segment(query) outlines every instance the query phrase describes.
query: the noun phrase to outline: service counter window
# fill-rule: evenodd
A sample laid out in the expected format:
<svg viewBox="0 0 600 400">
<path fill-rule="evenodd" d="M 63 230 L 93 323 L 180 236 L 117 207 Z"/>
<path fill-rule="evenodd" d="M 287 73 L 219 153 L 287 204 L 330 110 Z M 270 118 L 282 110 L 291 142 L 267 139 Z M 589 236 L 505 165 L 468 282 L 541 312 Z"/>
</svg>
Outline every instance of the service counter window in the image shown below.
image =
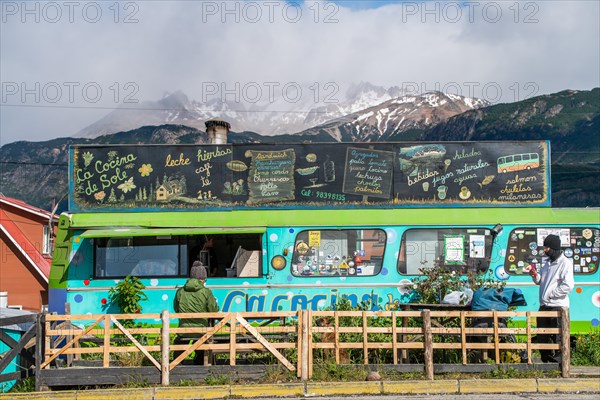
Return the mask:
<svg viewBox="0 0 600 400">
<path fill-rule="evenodd" d="M 139 237 L 95 238 L 95 277 L 100 278 L 120 278 L 130 275 L 140 277 L 169 277 L 186 276 L 188 271 L 186 246 L 180 244 L 179 237 Z"/>
<path fill-rule="evenodd" d="M 488 269 L 490 261 L 490 256 L 494 237 L 490 229 L 474 228 L 425 228 L 421 229 L 409 229 L 403 234 L 397 267 L 400 274 L 407 275 L 421 275 L 421 269 L 430 269 L 439 265 L 462 274 L 471 271 L 482 273 Z"/>
<path fill-rule="evenodd" d="M 293 276 L 316 276 L 320 277 L 335 276 L 371 276 L 376 275 L 381 271 L 386 241 L 386 234 L 384 230 L 378 229 L 354 229 L 334 230 L 305 230 L 298 233 L 295 240 L 293 257 L 291 267 Z"/>
<path fill-rule="evenodd" d="M 173 236 L 145 236 L 102 238 L 95 238 L 95 277 L 100 278 L 120 278 L 130 275 L 141 277 L 187 277 L 192 264 L 199 259 L 206 267 L 209 278 L 244 277 L 262 277 L 262 233 L 227 233 L 209 235 L 205 234 Z"/>
<path fill-rule="evenodd" d="M 504 267 L 506 272 L 511 275 L 528 275 L 523 268 L 534 263 L 539 271 L 546 259 L 543 250 L 544 239 L 551 233 L 561 238 L 561 252 L 573 262 L 573 274 L 592 274 L 598 272 L 598 264 L 600 257 L 600 230 L 594 227 L 524 227 L 513 229 L 510 233 Z"/>
<path fill-rule="evenodd" d="M 221 234 L 199 235 L 188 236 L 187 241 L 190 267 L 195 260 L 200 260 L 207 268 L 209 278 L 232 278 L 239 277 L 241 278 L 262 277 L 262 233 L 225 233 Z"/>
</svg>

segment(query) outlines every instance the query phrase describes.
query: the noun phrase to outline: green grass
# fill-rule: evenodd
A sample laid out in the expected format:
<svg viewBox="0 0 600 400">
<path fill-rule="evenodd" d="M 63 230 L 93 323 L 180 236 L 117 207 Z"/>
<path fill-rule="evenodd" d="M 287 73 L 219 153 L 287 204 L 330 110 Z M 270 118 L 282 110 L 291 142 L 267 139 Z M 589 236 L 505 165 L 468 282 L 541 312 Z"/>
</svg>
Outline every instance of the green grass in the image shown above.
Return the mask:
<svg viewBox="0 0 600 400">
<path fill-rule="evenodd" d="M 228 375 L 215 375 L 211 373 L 206 379 L 205 377 L 205 384 L 209 386 L 217 386 L 228 385 L 232 383 L 231 381 L 232 377 Z"/>
<path fill-rule="evenodd" d="M 586 334 L 578 335 L 576 340 L 575 347 L 571 349 L 571 365 L 580 366 L 600 366 L 600 329 L 597 329 Z"/>
</svg>

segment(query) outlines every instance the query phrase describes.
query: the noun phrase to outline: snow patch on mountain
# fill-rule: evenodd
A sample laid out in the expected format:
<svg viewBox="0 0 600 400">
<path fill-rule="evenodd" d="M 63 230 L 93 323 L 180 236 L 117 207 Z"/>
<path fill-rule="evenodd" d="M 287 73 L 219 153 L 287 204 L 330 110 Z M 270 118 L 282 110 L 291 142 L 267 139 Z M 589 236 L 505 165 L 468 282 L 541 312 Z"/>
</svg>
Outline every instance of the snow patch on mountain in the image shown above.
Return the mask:
<svg viewBox="0 0 600 400">
<path fill-rule="evenodd" d="M 74 136 L 92 138 L 107 134 L 135 129 L 141 126 L 169 124 L 181 124 L 204 130 L 204 121 L 214 118 L 221 118 L 230 121 L 233 131 L 251 131 L 266 135 L 273 135 L 298 132 L 326 122 L 373 106 L 401 95 L 401 89 L 397 87 L 386 88 L 373 85 L 367 82 L 351 85 L 345 92 L 336 86 L 320 87 L 320 92 L 316 92 L 314 87 L 308 85 L 301 90 L 302 95 L 297 102 L 292 102 L 282 96 L 275 96 L 271 99 L 263 99 L 251 103 L 243 102 L 243 96 L 234 100 L 235 95 L 207 99 L 201 102 L 189 99 L 187 95 L 180 91 L 164 95 L 159 101 L 147 101 L 137 104 L 128 104 L 114 110 L 104 117 L 81 130 Z"/>
<path fill-rule="evenodd" d="M 490 105 L 487 101 L 439 92 L 430 92 L 420 95 L 407 95 L 390 99 L 379 104 L 335 119 L 302 132 L 308 134 L 314 134 L 318 132 L 325 132 L 340 141 L 372 141 L 385 140 L 392 136 L 396 137 L 407 131 L 417 129 L 424 129 L 446 120 L 451 117 L 466 111 Z"/>
</svg>

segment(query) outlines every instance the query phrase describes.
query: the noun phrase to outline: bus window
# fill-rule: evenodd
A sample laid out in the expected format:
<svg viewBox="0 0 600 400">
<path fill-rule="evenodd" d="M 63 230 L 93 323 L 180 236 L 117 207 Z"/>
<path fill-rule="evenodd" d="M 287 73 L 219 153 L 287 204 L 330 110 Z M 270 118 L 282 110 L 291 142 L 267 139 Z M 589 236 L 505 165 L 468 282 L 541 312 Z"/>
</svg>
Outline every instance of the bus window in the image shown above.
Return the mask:
<svg viewBox="0 0 600 400">
<path fill-rule="evenodd" d="M 566 257 L 572 260 L 574 274 L 592 274 L 598 272 L 598 261 L 600 257 L 600 230 L 592 227 L 530 227 L 526 228 L 517 228 L 511 231 L 509 238 L 504 267 L 505 271 L 511 275 L 524 275 L 523 267 L 529 264 L 535 264 L 539 271 L 546 259 L 543 252 L 543 241 L 548 234 L 555 234 L 561 238 L 561 249 Z"/>
<path fill-rule="evenodd" d="M 228 233 L 224 234 L 202 235 L 189 236 L 187 239 L 189 250 L 189 266 L 196 260 L 201 260 L 208 269 L 209 277 L 260 277 L 262 274 L 262 234 L 258 233 Z"/>
<path fill-rule="evenodd" d="M 421 269 L 429 269 L 440 266 L 462 273 L 473 271 L 480 273 L 485 272 L 489 266 L 493 237 L 489 229 L 473 228 L 432 228 L 420 229 L 409 229 L 403 234 L 397 266 L 399 273 L 405 275 L 421 275 Z"/>
<path fill-rule="evenodd" d="M 95 238 L 95 269 L 94 274 L 96 278 L 122 278 L 129 275 L 141 277 L 174 277 L 187 275 L 187 259 L 185 246 L 180 246 L 178 238 L 144 237 L 131 237 L 127 238 Z"/>
<path fill-rule="evenodd" d="M 291 267 L 293 276 L 370 276 L 377 275 L 381 270 L 387 237 L 385 231 L 380 229 L 350 229 L 346 230 L 307 230 L 297 233 Z"/>
</svg>

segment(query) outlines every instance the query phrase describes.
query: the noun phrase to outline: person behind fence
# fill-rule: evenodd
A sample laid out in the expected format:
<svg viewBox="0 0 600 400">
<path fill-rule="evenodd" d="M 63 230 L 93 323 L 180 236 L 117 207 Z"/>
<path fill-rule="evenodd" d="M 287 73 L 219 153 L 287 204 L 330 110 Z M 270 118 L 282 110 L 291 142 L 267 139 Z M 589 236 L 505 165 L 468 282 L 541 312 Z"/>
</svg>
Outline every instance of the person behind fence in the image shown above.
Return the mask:
<svg viewBox="0 0 600 400">
<path fill-rule="evenodd" d="M 539 272 L 533 267 L 529 272 L 535 284 L 540 285 L 539 293 L 540 311 L 559 311 L 563 308 L 569 308 L 569 294 L 574 287 L 573 265 L 572 260 L 566 257 L 561 251 L 561 242 L 559 237 L 555 235 L 548 235 L 545 239 L 543 244 L 544 248 L 544 253 L 548 258 Z M 537 317 L 537 328 L 561 328 L 560 318 L 554 317 L 550 318 L 546 317 Z M 561 354 L 560 350 L 540 350 L 541 358 L 542 362 L 561 362 Z M 560 335 L 538 335 L 537 343 L 560 343 Z"/>
<path fill-rule="evenodd" d="M 176 313 L 197 313 L 218 312 L 219 308 L 212 292 L 204 285 L 207 277 L 207 271 L 204 265 L 199 261 L 195 261 L 190 271 L 190 276 L 185 285 L 177 290 L 174 301 L 174 309 Z M 179 328 L 205 327 L 209 325 L 207 319 L 192 318 L 181 318 L 179 321 Z M 198 333 L 184 333 L 176 335 L 175 344 L 187 344 L 193 340 L 197 340 L 203 335 Z M 199 365 L 203 365 L 204 359 L 204 351 L 196 350 L 194 360 L 194 364 Z M 175 359 L 183 352 L 179 351 L 174 353 Z"/>
</svg>

